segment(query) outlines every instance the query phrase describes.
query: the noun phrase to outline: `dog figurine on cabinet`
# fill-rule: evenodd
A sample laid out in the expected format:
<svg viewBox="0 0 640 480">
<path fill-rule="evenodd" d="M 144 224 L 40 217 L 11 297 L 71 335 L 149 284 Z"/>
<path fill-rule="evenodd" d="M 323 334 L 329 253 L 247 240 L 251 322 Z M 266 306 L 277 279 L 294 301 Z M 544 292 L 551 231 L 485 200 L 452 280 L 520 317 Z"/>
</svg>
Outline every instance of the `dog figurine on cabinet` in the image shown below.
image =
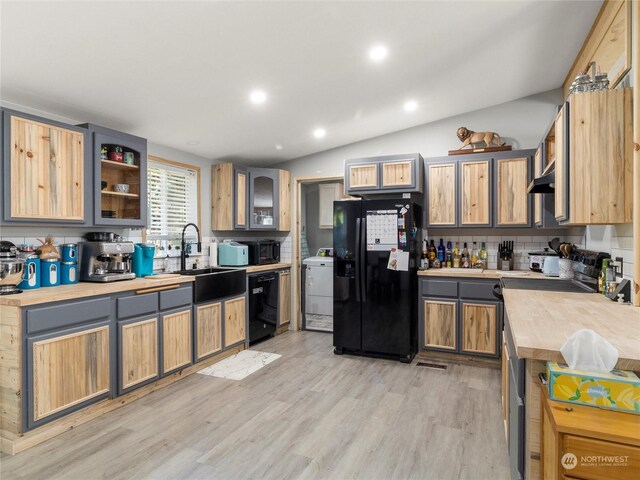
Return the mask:
<svg viewBox="0 0 640 480">
<path fill-rule="evenodd" d="M 461 127 L 457 129 L 457 136 L 463 143 L 459 150 L 463 149 L 470 144 L 473 148 L 478 148 L 474 145 L 483 142 L 489 147 L 493 145 L 500 147 L 505 145 L 506 141 L 501 143 L 501 138 L 496 132 L 475 132 L 470 130 L 465 127 Z"/>
</svg>

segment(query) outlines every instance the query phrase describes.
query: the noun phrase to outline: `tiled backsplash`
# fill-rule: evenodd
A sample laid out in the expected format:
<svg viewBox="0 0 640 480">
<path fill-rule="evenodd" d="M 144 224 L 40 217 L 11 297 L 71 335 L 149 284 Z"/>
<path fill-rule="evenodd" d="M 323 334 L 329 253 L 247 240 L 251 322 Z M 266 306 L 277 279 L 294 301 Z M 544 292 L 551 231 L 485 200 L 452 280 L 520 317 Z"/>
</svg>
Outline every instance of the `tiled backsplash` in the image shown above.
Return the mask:
<svg viewBox="0 0 640 480">
<path fill-rule="evenodd" d="M 545 234 L 539 235 L 490 235 L 486 233 L 491 233 L 496 234 L 495 230 L 459 235 L 457 230 L 431 230 L 431 235 L 428 230 L 423 230 L 423 238 L 425 238 L 430 242 L 432 238 L 437 248 L 440 238 L 444 239 L 445 246 L 447 241 L 451 241 L 454 246 L 457 241 L 460 249 L 462 249 L 465 241 L 470 252 L 475 241 L 479 250 L 481 246 L 481 242 L 485 242 L 485 245 L 488 252 L 488 269 L 497 269 L 497 251 L 500 244 L 505 241 L 514 241 L 514 268 L 520 270 L 529 270 L 529 263 L 528 252 L 540 251 L 544 248 L 549 248 L 548 242 L 552 239 L 557 237 L 562 242 L 573 243 L 580 247 L 584 239 L 582 235 L 567 235 L 557 234 L 549 235 Z M 581 233 L 578 231 L 570 233 Z"/>
<path fill-rule="evenodd" d="M 42 243 L 38 239 L 44 239 L 48 234 L 52 234 L 56 245 L 67 243 L 77 243 L 83 241 L 82 235 L 87 233 L 83 230 L 66 228 L 30 227 L 23 228 L 11 226 L 3 226 L 0 235 L 0 239 L 12 242 L 16 245 L 27 244 L 38 246 Z M 209 266 L 209 244 L 214 241 L 220 242 L 226 239 L 234 239 L 239 241 L 248 240 L 257 240 L 266 238 L 275 239 L 281 241 L 281 262 L 290 264 L 292 256 L 292 235 L 281 232 L 266 232 L 259 237 L 252 232 L 228 232 L 230 234 L 202 237 L 202 254 L 193 254 L 190 258 L 199 260 L 200 267 Z M 179 251 L 177 250 L 164 257 L 157 255 L 154 261 L 154 271 L 163 272 L 171 272 L 180 269 Z M 122 235 L 123 239 L 137 243 L 142 241 L 142 229 L 105 229 Z M 195 236 L 194 232 L 188 232 L 189 241 L 194 241 Z M 90 228 L 85 231 L 95 231 L 100 229 Z M 19 235 L 27 230 L 28 236 Z"/>
</svg>

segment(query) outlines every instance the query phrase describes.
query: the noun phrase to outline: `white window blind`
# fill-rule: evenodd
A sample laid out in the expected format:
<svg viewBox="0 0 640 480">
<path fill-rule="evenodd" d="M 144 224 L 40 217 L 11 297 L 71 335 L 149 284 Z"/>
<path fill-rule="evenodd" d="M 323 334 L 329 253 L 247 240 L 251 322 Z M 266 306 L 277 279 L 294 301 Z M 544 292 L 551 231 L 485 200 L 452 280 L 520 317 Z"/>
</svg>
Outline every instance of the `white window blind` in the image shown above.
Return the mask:
<svg viewBox="0 0 640 480">
<path fill-rule="evenodd" d="M 166 239 L 179 237 L 184 226 L 190 222 L 197 223 L 198 197 L 197 193 L 198 174 L 195 170 L 157 162 L 149 160 L 148 165 L 148 238 L 155 239 Z"/>
</svg>

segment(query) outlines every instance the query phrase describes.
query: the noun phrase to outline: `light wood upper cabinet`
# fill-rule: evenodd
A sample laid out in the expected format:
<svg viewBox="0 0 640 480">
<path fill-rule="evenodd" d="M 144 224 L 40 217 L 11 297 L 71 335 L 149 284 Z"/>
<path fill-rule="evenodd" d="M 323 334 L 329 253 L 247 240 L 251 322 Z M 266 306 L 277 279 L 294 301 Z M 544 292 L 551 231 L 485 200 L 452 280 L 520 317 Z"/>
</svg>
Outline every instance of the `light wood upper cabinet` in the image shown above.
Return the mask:
<svg viewBox="0 0 640 480">
<path fill-rule="evenodd" d="M 4 217 L 6 221 L 33 221 L 66 223 L 82 223 L 85 219 L 85 190 L 88 184 L 85 169 L 85 129 L 68 126 L 25 115 L 24 117 L 4 111 L 4 121 L 10 124 L 10 139 L 6 142 L 4 154 L 8 167 L 9 175 L 5 178 L 4 187 L 9 194 L 5 198 Z"/>
<path fill-rule="evenodd" d="M 181 367 L 187 366 L 191 363 L 192 355 L 192 340 L 191 329 L 192 325 L 191 316 L 191 308 L 180 312 L 165 314 L 162 317 L 162 331 L 163 373 L 165 374 Z"/>
<path fill-rule="evenodd" d="M 256 168 L 238 166 L 228 163 L 212 165 L 211 194 L 211 227 L 213 231 L 250 230 L 267 230 L 290 231 L 291 227 L 290 207 L 291 199 L 291 180 L 289 171 L 276 169 Z"/>
<path fill-rule="evenodd" d="M 48 416 L 109 392 L 110 388 L 109 349 L 109 325 L 102 326 L 34 342 L 30 345 L 33 371 L 32 387 L 33 409 L 33 421 L 38 421 Z"/>
<path fill-rule="evenodd" d="M 278 231 L 291 231 L 291 175 L 290 171 L 284 170 L 279 170 L 279 191 L 278 214 Z"/>
<path fill-rule="evenodd" d="M 457 167 L 455 162 L 450 163 L 432 164 L 427 164 L 427 198 L 428 202 L 427 223 L 431 226 L 456 226 L 456 196 L 457 180 L 456 175 Z"/>
<path fill-rule="evenodd" d="M 461 179 L 460 198 L 460 226 L 491 226 L 491 187 L 490 160 L 482 160 L 480 161 L 464 161 L 460 162 L 460 175 Z"/>
<path fill-rule="evenodd" d="M 243 229 L 247 228 L 247 199 L 248 191 L 247 193 L 248 180 L 246 171 L 234 169 L 234 210 L 234 227 L 237 229 Z"/>
<path fill-rule="evenodd" d="M 390 161 L 381 163 L 382 171 L 382 187 L 396 187 L 413 186 L 413 179 L 415 172 L 413 171 L 414 163 L 411 161 Z"/>
<path fill-rule="evenodd" d="M 348 159 L 345 162 L 345 192 L 349 195 L 375 194 L 384 192 L 395 193 L 422 192 L 424 159 L 419 153 L 411 153 L 407 154 L 400 154 Z"/>
<path fill-rule="evenodd" d="M 280 271 L 279 276 L 279 326 L 281 326 L 289 323 L 291 319 L 291 276 L 290 271 Z"/>
<path fill-rule="evenodd" d="M 530 157 L 523 157 L 521 158 L 499 158 L 495 160 L 496 178 L 496 226 L 530 226 L 530 197 L 527 191 L 530 180 Z"/>
<path fill-rule="evenodd" d="M 222 350 L 222 302 L 216 302 L 216 303 L 198 306 L 195 307 L 196 348 L 195 357 L 197 361 L 207 356 Z"/>
<path fill-rule="evenodd" d="M 120 391 L 125 390 L 155 378 L 159 378 L 158 345 L 158 317 L 120 325 Z"/>
<path fill-rule="evenodd" d="M 245 326 L 245 296 L 224 301 L 225 322 L 224 329 L 224 346 L 227 347 L 246 339 Z"/>
<path fill-rule="evenodd" d="M 469 353 L 479 353 L 493 355 L 497 354 L 498 308 L 497 304 L 493 304 L 475 303 L 463 301 L 461 305 L 461 351 Z"/>
<path fill-rule="evenodd" d="M 211 227 L 213 231 L 234 230 L 234 212 L 237 205 L 237 201 L 234 195 L 234 169 L 231 163 L 212 165 L 211 182 Z M 246 193 L 242 201 L 246 202 Z M 243 223 L 246 224 L 246 217 Z M 246 216 L 246 207 L 245 209 L 245 218 Z"/>
<path fill-rule="evenodd" d="M 373 164 L 351 165 L 348 166 L 348 172 L 349 186 L 350 190 L 365 189 L 369 190 L 372 189 L 376 189 L 379 187 L 378 180 L 378 163 L 371 163 Z"/>
<path fill-rule="evenodd" d="M 569 98 L 569 122 L 568 133 L 563 137 L 569 141 L 569 157 L 565 165 L 568 172 L 568 179 L 558 168 L 560 163 L 556 162 L 556 200 L 566 198 L 569 205 L 556 205 L 556 216 L 569 224 L 582 225 L 628 223 L 632 221 L 633 170 L 632 157 L 632 88 L 621 88 L 607 91 L 575 94 Z M 563 210 L 568 210 L 568 216 L 563 216 Z"/>
<path fill-rule="evenodd" d="M 449 301 L 430 299 L 423 299 L 424 339 L 424 346 L 457 351 L 457 333 L 456 329 L 457 319 L 457 301 Z"/>
</svg>

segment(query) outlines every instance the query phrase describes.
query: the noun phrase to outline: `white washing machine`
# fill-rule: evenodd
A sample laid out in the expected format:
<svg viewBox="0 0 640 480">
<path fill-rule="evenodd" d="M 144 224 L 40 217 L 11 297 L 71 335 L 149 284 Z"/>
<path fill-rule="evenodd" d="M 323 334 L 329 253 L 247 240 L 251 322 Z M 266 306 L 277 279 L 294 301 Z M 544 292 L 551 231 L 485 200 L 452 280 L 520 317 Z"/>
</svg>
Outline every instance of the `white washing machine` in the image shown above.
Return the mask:
<svg viewBox="0 0 640 480">
<path fill-rule="evenodd" d="M 305 314 L 328 315 L 333 315 L 333 256 L 315 256 L 302 260 L 306 266 L 305 287 Z M 330 249 L 321 249 L 322 252 Z"/>
</svg>

